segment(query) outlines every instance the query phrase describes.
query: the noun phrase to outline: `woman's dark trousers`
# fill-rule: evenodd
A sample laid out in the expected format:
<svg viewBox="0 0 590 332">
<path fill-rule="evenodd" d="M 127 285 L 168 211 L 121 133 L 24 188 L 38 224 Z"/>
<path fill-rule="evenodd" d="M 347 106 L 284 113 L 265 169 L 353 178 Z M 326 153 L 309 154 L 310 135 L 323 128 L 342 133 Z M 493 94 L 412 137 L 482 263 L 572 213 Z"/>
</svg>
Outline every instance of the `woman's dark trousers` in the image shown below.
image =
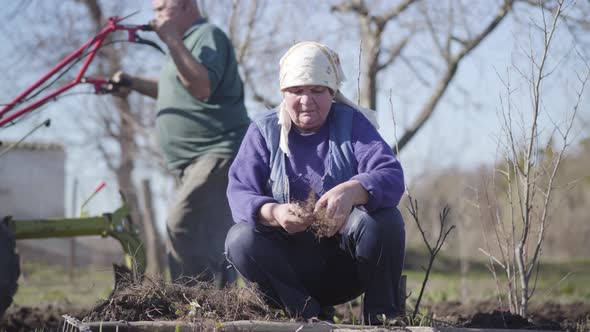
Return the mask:
<svg viewBox="0 0 590 332">
<path fill-rule="evenodd" d="M 225 246 L 228 260 L 246 280 L 256 283 L 261 291 L 267 296 L 269 303 L 284 309 L 292 317 L 308 318 L 317 317 L 321 307 L 344 303 L 365 293 L 364 310 L 365 323 L 378 324 L 378 317 L 385 315 L 389 318 L 395 317 L 399 312 L 399 284 L 403 267 L 405 248 L 405 227 L 400 212 L 395 208 L 380 209 L 369 213 L 355 207 L 352 212 L 342 235 L 337 235 L 331 238 L 323 238 L 319 240 L 310 232 L 288 234 L 282 228 L 242 223 L 235 224 L 227 234 Z"/>
</svg>

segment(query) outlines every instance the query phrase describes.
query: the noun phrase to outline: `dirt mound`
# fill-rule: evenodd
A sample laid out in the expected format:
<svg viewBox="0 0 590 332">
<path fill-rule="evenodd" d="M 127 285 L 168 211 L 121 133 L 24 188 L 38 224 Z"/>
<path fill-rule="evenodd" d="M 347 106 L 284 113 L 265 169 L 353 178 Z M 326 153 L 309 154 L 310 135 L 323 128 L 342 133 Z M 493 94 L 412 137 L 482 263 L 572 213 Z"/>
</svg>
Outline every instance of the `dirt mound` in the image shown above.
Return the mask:
<svg viewBox="0 0 590 332">
<path fill-rule="evenodd" d="M 240 320 L 260 320 L 285 321 L 286 319 L 280 311 L 269 307 L 262 301 L 261 293 L 244 288 L 232 287 L 222 290 L 218 290 L 208 283 L 198 283 L 194 286 L 169 284 L 159 281 L 147 280 L 138 284 L 129 284 L 119 288 L 106 300 L 100 301 L 94 308 L 84 311 L 83 308 L 49 306 L 29 307 L 13 307 L 8 310 L 0 327 L 0 331 L 58 331 L 63 323 L 61 315 L 66 314 L 85 321 L 101 321 L 178 320 L 207 324 L 207 322 L 224 322 Z M 483 301 L 473 303 L 443 302 L 425 307 L 423 311 L 434 318 L 439 326 L 448 326 L 477 328 L 559 330 L 576 332 L 590 331 L 590 303 L 574 303 L 570 304 L 548 303 L 531 305 L 529 318 L 525 319 L 520 316 L 511 314 L 499 307 L 496 301 Z M 344 305 L 337 306 L 337 316 L 339 323 L 350 324 L 360 315 L 360 306 L 354 301 L 352 306 Z"/>
<path fill-rule="evenodd" d="M 279 310 L 274 310 L 264 303 L 262 294 L 250 288 L 242 288 L 234 286 L 220 290 L 215 288 L 213 283 L 192 281 L 186 284 L 174 284 L 147 279 L 142 283 L 129 283 L 116 289 L 109 298 L 98 303 L 82 321 L 114 321 L 118 320 L 135 321 L 169 320 L 200 321 L 207 319 L 218 321 L 251 320 L 266 320 L 278 318 L 281 314 Z"/>
<path fill-rule="evenodd" d="M 549 302 L 541 304 L 531 304 L 528 319 L 515 315 L 500 307 L 497 301 L 483 301 L 475 303 L 443 302 L 428 306 L 428 312 L 434 314 L 436 319 L 454 326 L 475 328 L 522 329 L 551 330 L 578 331 L 590 331 L 590 303 L 580 303 L 562 304 Z"/>
<path fill-rule="evenodd" d="M 88 310 L 77 308 L 60 306 L 47 305 L 36 307 L 26 307 L 16 306 L 10 307 L 0 325 L 0 331 L 26 332 L 31 331 L 43 331 L 47 332 L 54 331 L 58 331 L 63 325 L 63 320 L 62 315 L 67 314 L 76 318 L 80 319 L 88 313 Z"/>
</svg>

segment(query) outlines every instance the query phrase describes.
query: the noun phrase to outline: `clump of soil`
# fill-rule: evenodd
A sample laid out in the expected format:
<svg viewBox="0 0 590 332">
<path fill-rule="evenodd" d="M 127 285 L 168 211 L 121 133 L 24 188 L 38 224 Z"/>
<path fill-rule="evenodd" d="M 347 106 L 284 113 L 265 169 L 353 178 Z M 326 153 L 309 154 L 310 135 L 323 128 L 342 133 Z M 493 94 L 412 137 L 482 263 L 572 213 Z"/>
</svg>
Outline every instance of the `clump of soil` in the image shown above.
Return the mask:
<svg viewBox="0 0 590 332">
<path fill-rule="evenodd" d="M 557 330 L 577 332 L 590 331 L 590 303 L 576 303 L 564 304 L 548 302 L 531 306 L 529 319 L 525 319 L 517 315 L 512 315 L 500 309 L 496 301 L 488 301 L 464 303 L 447 301 L 424 307 L 428 315 L 433 317 L 437 326 L 471 327 L 485 328 L 551 330 Z M 18 332 L 23 331 L 61 331 L 63 320 L 60 315 L 67 314 L 81 320 L 85 315 L 89 318 L 88 311 L 83 312 L 80 308 L 48 305 L 50 306 L 24 307 L 14 306 L 8 309 L 3 320 L 0 324 L 0 331 Z M 352 306 L 343 304 L 336 307 L 336 316 L 340 323 L 351 324 L 358 324 L 358 317 L 360 317 L 360 305 L 353 300 Z M 269 312 L 264 312 L 261 316 L 248 318 L 254 320 L 261 320 L 267 318 L 274 320 L 284 320 L 283 316 L 275 317 Z M 186 306 L 188 302 L 182 297 L 179 303 L 174 305 L 179 307 Z M 113 313 L 119 310 L 112 307 L 118 304 L 114 302 L 110 305 Z M 204 308 L 201 316 L 207 316 Z M 189 320 L 194 321 L 198 319 L 193 316 Z M 263 310 L 264 305 L 256 308 Z M 204 307 L 204 302 L 199 304 Z M 523 321 L 527 322 L 526 328 Z M 116 297 L 110 297 L 115 301 Z M 233 306 L 230 310 L 236 310 Z M 227 320 L 233 320 L 232 316 Z M 140 311 L 139 307 L 135 311 Z"/>
<path fill-rule="evenodd" d="M 142 282 L 129 282 L 115 289 L 109 298 L 98 303 L 82 321 L 88 322 L 95 321 L 115 321 L 119 320 L 132 321 L 179 320 L 194 322 L 210 319 L 216 321 L 253 320 L 267 320 L 279 318 L 282 312 L 271 308 L 264 302 L 263 295 L 254 288 L 232 286 L 222 289 L 216 289 L 213 282 L 206 282 L 191 280 L 190 284 L 167 283 L 162 280 L 154 280 L 147 278 Z"/>
<path fill-rule="evenodd" d="M 475 313 L 468 321 L 463 324 L 464 327 L 475 328 L 495 328 L 500 329 L 504 328 L 519 329 L 525 329 L 534 327 L 534 324 L 523 317 L 509 312 L 495 310 L 491 312 L 483 312 Z"/>
<path fill-rule="evenodd" d="M 521 329 L 579 331 L 590 331 L 590 303 L 577 303 L 563 304 L 552 302 L 530 305 L 528 319 L 509 312 L 504 308 L 500 308 L 498 301 L 483 301 L 475 303 L 447 302 L 441 302 L 434 305 L 428 306 L 428 311 L 436 315 L 436 319 L 441 320 L 450 325 L 459 327 L 478 328 Z"/>
<path fill-rule="evenodd" d="M 305 221 L 311 222 L 310 226 L 308 230 L 314 234 L 318 240 L 329 235 L 334 226 L 334 220 L 327 217 L 327 212 L 325 207 L 320 207 L 316 212 L 315 207 L 317 200 L 314 192 L 310 191 L 307 199 L 303 202 L 296 203 L 300 208 L 297 213 L 298 217 Z"/>
<path fill-rule="evenodd" d="M 62 315 L 67 314 L 78 319 L 82 319 L 88 312 L 87 310 L 71 307 L 48 305 L 44 305 L 36 307 L 18 306 L 14 305 L 9 308 L 0 324 L 0 331 L 24 332 L 35 331 L 58 331 L 63 325 L 64 320 Z"/>
</svg>

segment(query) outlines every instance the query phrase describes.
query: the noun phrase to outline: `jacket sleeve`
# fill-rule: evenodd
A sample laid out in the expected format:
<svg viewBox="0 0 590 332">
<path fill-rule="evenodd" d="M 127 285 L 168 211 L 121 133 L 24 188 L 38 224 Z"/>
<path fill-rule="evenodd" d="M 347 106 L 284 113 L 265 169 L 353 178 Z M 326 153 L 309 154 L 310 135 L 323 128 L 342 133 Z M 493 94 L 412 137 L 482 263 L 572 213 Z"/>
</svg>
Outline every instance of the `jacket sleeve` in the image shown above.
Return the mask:
<svg viewBox="0 0 590 332">
<path fill-rule="evenodd" d="M 357 169 L 357 175 L 353 176 L 351 180 L 358 180 L 369 194 L 369 200 L 365 207 L 368 212 L 379 208 L 394 207 L 398 205 L 405 190 L 404 177 L 401 165 L 394 155 L 390 147 L 366 118 L 360 112 L 356 112 L 354 116 L 353 123 L 352 142 L 355 156 L 358 164 Z"/>
<path fill-rule="evenodd" d="M 253 224 L 257 222 L 260 208 L 265 204 L 271 202 L 276 202 L 275 199 L 265 194 L 265 187 L 270 175 L 269 161 L 270 155 L 262 135 L 255 123 L 251 123 L 239 149 L 238 153 L 231 166 L 229 172 L 229 179 L 227 191 L 227 195 L 233 218 L 235 223 L 244 222 Z"/>
</svg>

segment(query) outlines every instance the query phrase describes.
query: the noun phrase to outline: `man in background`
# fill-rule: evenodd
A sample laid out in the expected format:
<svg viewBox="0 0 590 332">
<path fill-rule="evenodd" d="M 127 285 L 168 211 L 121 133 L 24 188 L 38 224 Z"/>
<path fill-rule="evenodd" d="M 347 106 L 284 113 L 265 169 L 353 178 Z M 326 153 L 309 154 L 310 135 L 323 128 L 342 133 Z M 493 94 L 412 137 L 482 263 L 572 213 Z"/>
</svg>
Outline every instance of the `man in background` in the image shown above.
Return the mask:
<svg viewBox="0 0 590 332">
<path fill-rule="evenodd" d="M 159 79 L 152 79 L 133 75 L 120 71 L 114 74 L 111 80 L 120 86 L 118 95 L 124 97 L 132 90 L 156 99 L 157 115 L 156 123 L 160 144 L 168 166 L 178 176 L 180 186 L 167 220 L 167 246 L 170 271 L 173 282 L 182 276 L 190 277 L 187 281 L 216 279 L 217 285 L 222 286 L 234 279 L 234 274 L 226 269 L 224 254 L 224 242 L 227 231 L 233 224 L 226 196 L 228 170 L 237 151 L 250 121 L 244 104 L 244 90 L 232 44 L 223 31 L 203 18 L 194 0 L 153 0 L 155 16 L 151 24 L 158 36 L 169 49 L 163 63 Z"/>
</svg>

